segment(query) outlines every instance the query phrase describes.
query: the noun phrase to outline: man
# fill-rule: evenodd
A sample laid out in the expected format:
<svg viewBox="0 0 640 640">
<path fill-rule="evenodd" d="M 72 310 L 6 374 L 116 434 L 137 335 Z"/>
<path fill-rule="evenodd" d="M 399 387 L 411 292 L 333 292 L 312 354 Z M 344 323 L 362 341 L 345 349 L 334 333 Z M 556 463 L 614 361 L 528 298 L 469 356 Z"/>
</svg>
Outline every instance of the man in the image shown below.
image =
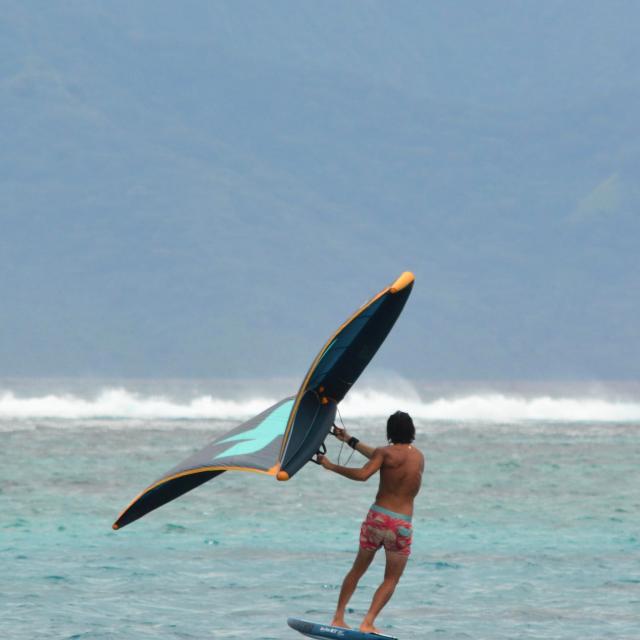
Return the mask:
<svg viewBox="0 0 640 640">
<path fill-rule="evenodd" d="M 380 482 L 376 499 L 361 526 L 359 551 L 352 567 L 344 579 L 332 625 L 347 628 L 344 618 L 346 606 L 360 579 L 365 573 L 379 548 L 384 546 L 386 557 L 384 580 L 375 593 L 370 607 L 359 628 L 365 632 L 381 632 L 373 625 L 376 617 L 391 597 L 409 558 L 412 535 L 412 519 L 414 499 L 420 490 L 425 463 L 423 454 L 411 444 L 415 438 L 415 429 L 410 415 L 399 411 L 389 417 L 387 427 L 388 446 L 377 448 L 370 447 L 351 436 L 343 429 L 336 428 L 335 434 L 338 439 L 348 444 L 370 460 L 361 468 L 351 468 L 334 464 L 324 455 L 317 456 L 323 467 L 353 480 L 365 481 L 380 470 Z"/>
</svg>

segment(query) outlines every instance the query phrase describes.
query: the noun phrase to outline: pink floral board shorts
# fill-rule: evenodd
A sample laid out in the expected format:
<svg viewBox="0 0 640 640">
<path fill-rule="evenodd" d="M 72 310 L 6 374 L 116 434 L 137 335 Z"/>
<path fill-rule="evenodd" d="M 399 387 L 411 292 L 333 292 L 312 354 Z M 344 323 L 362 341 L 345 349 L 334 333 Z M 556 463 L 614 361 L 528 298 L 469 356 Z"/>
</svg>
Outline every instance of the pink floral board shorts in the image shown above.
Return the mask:
<svg viewBox="0 0 640 640">
<path fill-rule="evenodd" d="M 410 516 L 399 514 L 374 504 L 369 510 L 360 530 L 360 548 L 375 551 L 384 545 L 385 551 L 399 553 L 409 557 L 412 540 L 412 525 Z"/>
</svg>

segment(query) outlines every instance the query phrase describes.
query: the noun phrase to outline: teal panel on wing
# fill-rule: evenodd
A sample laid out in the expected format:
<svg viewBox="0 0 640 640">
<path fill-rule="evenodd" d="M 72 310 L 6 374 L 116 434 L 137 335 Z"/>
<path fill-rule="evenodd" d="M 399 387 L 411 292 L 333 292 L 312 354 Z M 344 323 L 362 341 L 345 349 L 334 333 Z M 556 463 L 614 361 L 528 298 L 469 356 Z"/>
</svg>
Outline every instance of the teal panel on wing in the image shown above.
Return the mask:
<svg viewBox="0 0 640 640">
<path fill-rule="evenodd" d="M 219 444 L 235 441 L 240 441 L 235 445 L 215 456 L 212 461 L 232 456 L 245 455 L 255 453 L 263 449 L 268 445 L 276 438 L 284 433 L 295 400 L 291 400 L 281 405 L 268 415 L 256 426 L 250 430 L 232 435 L 224 439 L 216 441 Z"/>
</svg>

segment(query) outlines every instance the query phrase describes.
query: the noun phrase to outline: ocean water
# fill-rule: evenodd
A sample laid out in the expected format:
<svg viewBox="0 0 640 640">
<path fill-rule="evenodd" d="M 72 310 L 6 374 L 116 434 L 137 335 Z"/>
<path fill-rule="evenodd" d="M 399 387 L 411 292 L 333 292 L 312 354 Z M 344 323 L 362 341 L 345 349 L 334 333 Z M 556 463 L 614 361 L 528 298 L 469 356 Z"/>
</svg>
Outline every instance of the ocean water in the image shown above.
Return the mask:
<svg viewBox="0 0 640 640">
<path fill-rule="evenodd" d="M 64 638 L 294 639 L 303 637 L 285 625 L 288 615 L 329 621 L 342 579 L 356 553 L 359 525 L 375 494 L 376 482 L 354 483 L 311 464 L 286 484 L 255 474 L 227 473 L 116 533 L 110 528 L 119 511 L 143 488 L 210 438 L 277 400 L 281 381 L 245 383 L 239 391 L 234 383 L 145 382 L 114 384 L 74 381 L 7 381 L 0 384 L 0 627 L 4 639 Z M 413 413 L 418 430 L 417 443 L 428 457 L 425 483 L 415 505 L 413 553 L 396 593 L 377 621 L 382 629 L 403 639 L 640 639 L 640 389 L 632 385 L 622 388 L 552 387 L 421 386 L 405 383 L 395 390 L 372 387 L 354 390 L 340 408 L 347 428 L 366 442 L 383 444 L 385 416 L 400 407 Z M 379 555 L 351 602 L 347 620 L 357 625 L 382 577 L 383 555 Z M 329 457 L 344 462 L 349 454 L 330 438 Z M 348 464 L 363 464 L 357 453 Z"/>
</svg>

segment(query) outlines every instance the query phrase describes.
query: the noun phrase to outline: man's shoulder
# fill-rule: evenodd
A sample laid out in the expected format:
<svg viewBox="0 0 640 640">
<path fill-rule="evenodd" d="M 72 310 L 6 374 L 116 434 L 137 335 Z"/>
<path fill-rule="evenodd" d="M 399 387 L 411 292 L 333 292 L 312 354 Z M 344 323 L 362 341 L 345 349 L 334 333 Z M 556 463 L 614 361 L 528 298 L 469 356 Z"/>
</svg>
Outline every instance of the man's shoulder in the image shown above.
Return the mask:
<svg viewBox="0 0 640 640">
<path fill-rule="evenodd" d="M 382 459 L 382 466 L 388 464 L 391 454 L 390 449 L 392 448 L 388 445 L 376 447 L 373 452 L 371 457 L 377 457 L 378 459 Z"/>
<path fill-rule="evenodd" d="M 382 445 L 384 446 L 377 447 L 376 450 L 380 452 L 383 456 L 389 454 L 392 450 L 393 452 L 393 445 Z"/>
<path fill-rule="evenodd" d="M 383 445 L 376 447 L 377 450 L 384 451 L 394 451 L 398 449 L 392 442 L 391 444 Z M 413 444 L 411 444 L 406 448 L 409 450 L 414 450 L 421 454 L 423 454 L 421 450 Z M 403 444 L 409 444 L 408 442 Z"/>
</svg>

